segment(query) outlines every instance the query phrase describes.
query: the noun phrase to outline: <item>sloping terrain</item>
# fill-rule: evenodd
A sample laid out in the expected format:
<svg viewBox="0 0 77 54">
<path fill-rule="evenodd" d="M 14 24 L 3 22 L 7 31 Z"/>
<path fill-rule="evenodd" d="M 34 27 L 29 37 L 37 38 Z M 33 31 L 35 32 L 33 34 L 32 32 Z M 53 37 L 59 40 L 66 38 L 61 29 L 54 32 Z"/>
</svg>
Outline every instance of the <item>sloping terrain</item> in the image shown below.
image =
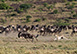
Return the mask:
<svg viewBox="0 0 77 54">
<path fill-rule="evenodd" d="M 75 0 L 76 1 L 69 0 L 71 1 L 63 0 L 16 0 L 18 1 L 14 0 L 6 0 L 8 1 L 5 0 L 4 1 L 0 1 L 0 6 L 2 7 L 4 8 L 0 8 L 0 24 L 2 25 L 15 24 L 13 25 L 19 24 L 23 24 L 21 25 L 28 24 L 26 25 L 35 24 L 48 24 L 46 25 L 51 24 L 55 24 L 53 23 L 57 22 L 57 19 L 61 19 L 61 22 L 64 21 L 63 24 L 64 22 L 68 23 L 73 24 L 77 25 L 77 1 Z M 5 6 L 1 6 L 2 4 Z M 67 19 L 66 21 L 65 21 L 63 20 Z M 67 21 L 67 20 L 70 21 L 68 22 Z"/>
</svg>

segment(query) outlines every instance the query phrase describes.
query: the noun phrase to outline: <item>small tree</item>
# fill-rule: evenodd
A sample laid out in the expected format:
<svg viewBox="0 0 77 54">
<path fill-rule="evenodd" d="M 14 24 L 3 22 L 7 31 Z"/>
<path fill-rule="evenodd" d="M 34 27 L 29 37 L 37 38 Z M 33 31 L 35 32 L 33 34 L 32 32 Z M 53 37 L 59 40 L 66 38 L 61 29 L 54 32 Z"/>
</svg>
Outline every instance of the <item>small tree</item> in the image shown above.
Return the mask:
<svg viewBox="0 0 77 54">
<path fill-rule="evenodd" d="M 67 21 L 67 23 L 70 22 L 70 19 L 66 18 L 64 19 L 66 23 Z"/>
<path fill-rule="evenodd" d="M 74 14 L 73 17 L 77 17 L 77 14 Z"/>
<path fill-rule="evenodd" d="M 48 3 L 45 3 L 43 4 L 45 8 L 46 7 L 48 6 Z"/>
<path fill-rule="evenodd" d="M 64 5 L 70 5 L 70 2 L 68 2 Z"/>
<path fill-rule="evenodd" d="M 75 11 L 72 10 L 71 13 L 73 14 Z"/>
<path fill-rule="evenodd" d="M 69 9 L 73 9 L 74 7 L 74 5 L 72 5 L 67 8 Z"/>
<path fill-rule="evenodd" d="M 33 22 L 40 22 L 41 20 L 42 19 L 37 19 Z"/>
<path fill-rule="evenodd" d="M 3 2 L 5 2 L 5 0 L 0 0 Z"/>
<path fill-rule="evenodd" d="M 53 6 L 51 5 L 46 8 L 48 9 L 53 9 Z"/>
<path fill-rule="evenodd" d="M 67 2 L 67 0 L 64 0 L 64 2 Z"/>
<path fill-rule="evenodd" d="M 67 0 L 70 1 L 76 1 L 74 0 Z"/>
<path fill-rule="evenodd" d="M 27 9 L 31 8 L 32 6 L 32 4 L 26 3 L 27 4 L 22 4 L 21 3 L 20 8 L 24 10 Z"/>
<path fill-rule="evenodd" d="M 30 19 L 28 17 L 26 20 L 26 23 L 30 22 Z"/>
<path fill-rule="evenodd" d="M 57 8 L 56 10 L 53 11 L 54 14 L 57 14 L 58 12 Z"/>
<path fill-rule="evenodd" d="M 13 8 L 4 3 L 1 3 L 0 5 L 0 9 L 6 9 Z"/>
<path fill-rule="evenodd" d="M 27 20 L 28 18 L 32 18 L 32 16 L 28 15 L 26 16 Z"/>
</svg>

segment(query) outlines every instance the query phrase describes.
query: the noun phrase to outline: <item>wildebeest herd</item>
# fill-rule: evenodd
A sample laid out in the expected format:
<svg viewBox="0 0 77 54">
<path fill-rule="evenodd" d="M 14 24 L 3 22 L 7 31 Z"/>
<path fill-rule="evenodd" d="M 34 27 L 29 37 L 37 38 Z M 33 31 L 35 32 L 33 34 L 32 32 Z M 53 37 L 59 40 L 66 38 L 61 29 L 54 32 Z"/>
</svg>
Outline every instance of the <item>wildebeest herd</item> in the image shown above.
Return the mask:
<svg viewBox="0 0 77 54">
<path fill-rule="evenodd" d="M 10 32 L 14 32 L 12 33 L 17 32 L 18 32 L 18 38 L 23 37 L 26 39 L 32 39 L 33 42 L 34 38 L 37 40 L 39 40 L 36 38 L 40 35 L 44 36 L 48 34 L 53 34 L 55 36 L 60 33 L 64 30 L 68 30 L 71 29 L 72 30 L 71 35 L 72 37 L 74 33 L 77 33 L 77 26 L 72 25 L 70 26 L 64 26 L 50 25 L 42 25 L 36 24 L 38 25 L 33 25 L 27 26 L 29 25 L 22 25 L 24 26 L 17 24 L 16 26 L 14 25 L 0 26 L 0 34 L 5 33 L 6 37 L 8 33 L 9 35 Z M 33 32 L 34 31 L 38 33 L 37 35 L 32 34 L 27 31 L 32 31 Z M 62 37 L 61 37 L 62 39 L 64 38 Z"/>
</svg>

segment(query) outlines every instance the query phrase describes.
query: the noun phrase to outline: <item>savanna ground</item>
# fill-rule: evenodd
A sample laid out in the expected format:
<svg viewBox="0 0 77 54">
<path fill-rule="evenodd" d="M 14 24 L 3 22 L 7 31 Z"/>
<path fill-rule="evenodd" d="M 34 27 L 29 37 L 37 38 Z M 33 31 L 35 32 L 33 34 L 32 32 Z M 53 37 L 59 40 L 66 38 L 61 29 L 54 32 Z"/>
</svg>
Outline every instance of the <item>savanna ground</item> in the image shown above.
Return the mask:
<svg viewBox="0 0 77 54">
<path fill-rule="evenodd" d="M 72 38 L 69 34 L 71 33 L 67 34 L 65 34 L 65 38 L 66 37 L 69 39 L 71 40 L 65 40 L 53 41 L 54 38 L 56 38 L 52 35 L 40 36 L 38 37 L 38 41 L 34 40 L 34 42 L 28 41 L 27 40 L 23 38 L 19 38 L 17 37 L 17 33 L 10 33 L 9 35 L 5 36 L 4 34 L 0 34 L 0 54 L 77 54 L 77 34 L 75 34 Z M 64 31 L 63 34 L 65 33 Z"/>
<path fill-rule="evenodd" d="M 14 7 L 11 9 L 1 9 L 0 7 L 0 25 L 4 25 L 15 24 L 13 25 L 19 24 L 23 25 L 25 24 L 30 25 L 34 24 L 34 25 L 38 24 L 43 25 L 43 24 L 50 25 L 54 24 L 56 22 L 61 23 L 69 23 L 70 25 L 74 24 L 72 25 L 77 25 L 77 0 L 74 1 L 70 0 L 69 1 L 65 0 L 3 0 L 5 1 L 0 0 L 0 4 L 5 3 L 3 4 L 7 4 L 9 6 Z M 5 36 L 4 34 L 0 34 L 0 54 L 77 54 L 77 35 L 76 35 L 72 37 L 68 34 L 65 34 L 65 36 L 69 39 L 71 40 L 66 40 L 54 41 L 52 40 L 56 37 L 49 35 L 43 36 L 39 36 L 38 39 L 39 41 L 30 42 L 32 41 L 27 42 L 25 39 L 18 39 L 17 37 L 17 33 L 10 33 L 9 35 Z M 21 10 L 20 6 L 21 4 L 25 4 L 27 3 L 32 4 L 32 7 L 31 7 L 25 11 L 23 8 Z M 16 10 L 17 7 L 18 11 L 22 12 L 20 13 L 19 14 Z M 6 8 L 6 5 L 5 6 L 3 5 L 4 7 L 2 8 Z M 67 25 L 67 24 L 63 24 L 65 25 Z M 71 31 L 68 32 L 71 33 Z M 29 18 L 28 20 L 26 19 Z M 62 34 L 65 32 L 61 33 Z M 64 25 L 62 24 L 60 24 L 62 25 Z"/>
<path fill-rule="evenodd" d="M 70 24 L 74 24 L 77 25 L 77 1 L 75 0 L 76 1 L 72 0 L 67 1 L 69 0 L 6 0 L 3 2 L 0 1 L 0 4 L 5 3 L 3 4 L 7 4 L 2 7 L 4 8 L 0 8 L 0 24 L 3 25 L 13 24 L 14 25 L 19 24 L 24 25 L 25 24 L 30 25 L 34 24 L 35 25 L 37 24 L 44 25 L 42 24 L 51 25 L 53 24 L 61 19 L 60 23 L 61 22 L 64 23 L 66 22 Z M 27 5 L 29 7 L 26 7 L 26 5 L 24 4 L 29 4 Z M 19 6 L 22 5 L 22 7 Z M 9 8 L 10 5 L 11 8 Z M 30 6 L 31 5 L 33 6 Z"/>
</svg>

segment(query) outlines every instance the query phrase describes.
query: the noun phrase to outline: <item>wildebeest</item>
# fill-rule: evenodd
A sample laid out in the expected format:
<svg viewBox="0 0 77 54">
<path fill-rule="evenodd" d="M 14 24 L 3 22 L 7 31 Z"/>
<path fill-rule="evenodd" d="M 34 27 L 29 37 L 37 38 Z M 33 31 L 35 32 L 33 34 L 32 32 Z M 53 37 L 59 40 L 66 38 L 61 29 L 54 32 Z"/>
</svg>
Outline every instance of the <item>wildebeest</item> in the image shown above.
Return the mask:
<svg viewBox="0 0 77 54">
<path fill-rule="evenodd" d="M 36 36 L 27 32 L 19 32 L 18 34 L 18 38 L 23 37 L 26 39 L 32 39 L 32 43 L 34 39 L 34 38 L 38 41 L 37 37 L 40 35 L 37 34 Z"/>
<path fill-rule="evenodd" d="M 23 31 L 22 30 L 22 26 L 18 24 L 16 26 L 16 30 L 19 32 Z"/>
<path fill-rule="evenodd" d="M 77 26 L 72 25 L 72 31 L 71 35 L 72 37 L 73 33 L 77 33 Z"/>
</svg>

